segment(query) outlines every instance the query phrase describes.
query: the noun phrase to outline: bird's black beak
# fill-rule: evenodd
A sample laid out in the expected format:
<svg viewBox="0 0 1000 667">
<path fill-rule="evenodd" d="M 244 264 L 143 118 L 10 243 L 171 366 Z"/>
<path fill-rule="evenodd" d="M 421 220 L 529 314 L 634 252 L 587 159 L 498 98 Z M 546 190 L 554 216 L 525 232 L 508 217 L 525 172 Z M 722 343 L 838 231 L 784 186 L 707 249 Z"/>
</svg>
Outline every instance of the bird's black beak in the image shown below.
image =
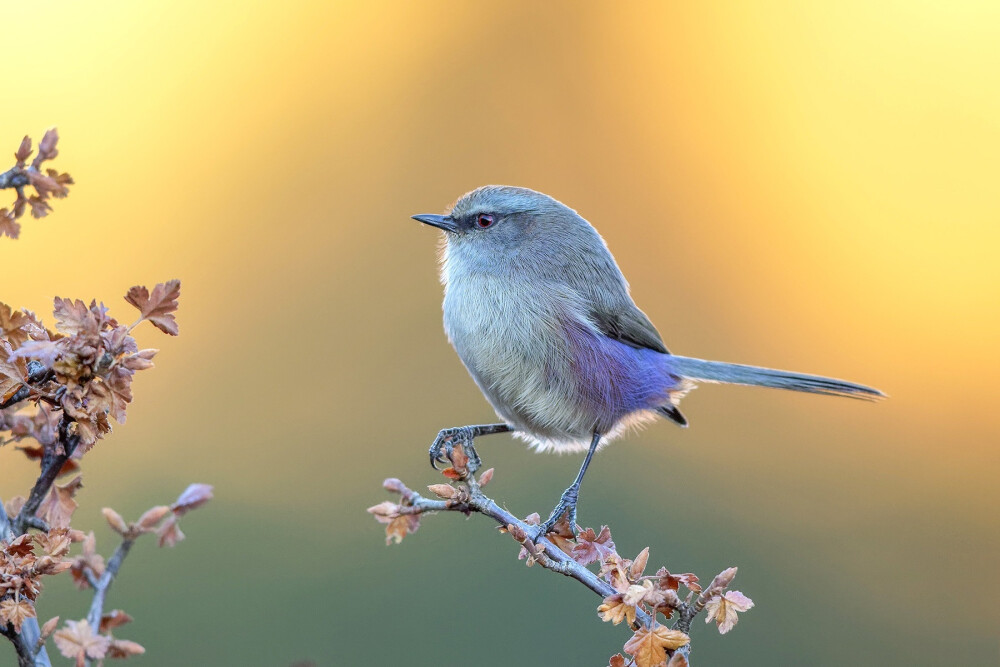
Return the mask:
<svg viewBox="0 0 1000 667">
<path fill-rule="evenodd" d="M 425 224 L 430 225 L 451 233 L 457 232 L 458 227 L 455 221 L 449 216 L 429 214 L 421 214 L 412 216 L 412 218 Z"/>
</svg>

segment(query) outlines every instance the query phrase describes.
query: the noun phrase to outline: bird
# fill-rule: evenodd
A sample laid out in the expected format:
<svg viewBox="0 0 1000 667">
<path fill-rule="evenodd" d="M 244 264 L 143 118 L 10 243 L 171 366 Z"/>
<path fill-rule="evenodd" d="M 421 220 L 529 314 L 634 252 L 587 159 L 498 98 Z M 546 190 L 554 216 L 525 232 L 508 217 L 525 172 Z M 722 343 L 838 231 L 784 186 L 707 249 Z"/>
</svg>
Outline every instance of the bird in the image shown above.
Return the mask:
<svg viewBox="0 0 1000 667">
<path fill-rule="evenodd" d="M 411 218 L 445 232 L 440 270 L 444 291 L 443 309 L 445 333 L 469 373 L 502 422 L 442 429 L 429 450 L 432 467 L 450 457 L 459 443 L 478 467 L 474 438 L 509 431 L 540 452 L 587 452 L 578 473 L 537 533 L 543 537 L 564 517 L 575 534 L 580 486 L 596 451 L 631 428 L 662 417 L 683 428 L 689 423 L 678 407 L 681 399 L 699 383 L 722 383 L 757 386 L 868 400 L 884 398 L 883 392 L 861 384 L 820 376 L 681 356 L 669 353 L 656 327 L 632 299 L 627 282 L 600 233 L 576 211 L 550 196 L 525 187 L 486 184 L 463 195 L 443 214 L 418 214 Z"/>
</svg>

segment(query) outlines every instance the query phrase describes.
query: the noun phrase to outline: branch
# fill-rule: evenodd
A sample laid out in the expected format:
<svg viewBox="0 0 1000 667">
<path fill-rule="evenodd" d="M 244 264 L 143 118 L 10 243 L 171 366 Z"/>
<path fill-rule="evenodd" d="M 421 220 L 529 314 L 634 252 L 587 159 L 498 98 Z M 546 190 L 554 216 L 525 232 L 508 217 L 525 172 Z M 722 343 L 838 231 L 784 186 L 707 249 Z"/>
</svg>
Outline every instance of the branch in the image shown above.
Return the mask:
<svg viewBox="0 0 1000 667">
<path fill-rule="evenodd" d="M 63 466 L 73 453 L 79 443 L 79 436 L 69 435 L 69 426 L 73 419 L 64 413 L 59 426 L 59 436 L 54 444 L 45 446 L 41 463 L 41 472 L 24 505 L 13 522 L 14 536 L 24 534 L 30 526 L 35 526 L 35 514 L 45 497 L 48 493 Z"/>
<path fill-rule="evenodd" d="M 44 383 L 53 377 L 55 373 L 36 360 L 30 360 L 27 365 L 28 369 L 28 375 L 25 383 L 6 400 L 0 403 L 0 409 L 5 409 L 32 396 L 37 390 L 32 386 Z"/>
<path fill-rule="evenodd" d="M 0 633 L 12 642 L 18 655 L 18 667 L 51 667 L 48 655 L 43 645 L 36 649 L 41 632 L 37 618 L 26 618 L 22 624 L 21 633 L 16 633 L 11 625 L 7 624 L 0 626 Z M 0 501 L 0 541 L 9 541 L 15 537 L 10 520 L 4 508 L 2 501 Z"/>
<path fill-rule="evenodd" d="M 427 488 L 439 498 L 424 497 L 395 478 L 386 479 L 382 485 L 386 490 L 399 494 L 401 503 L 384 502 L 367 509 L 381 522 L 386 524 L 387 543 L 418 530 L 420 514 L 442 511 L 481 514 L 493 520 L 522 547 L 521 557 L 527 556 L 529 565 L 537 563 L 543 568 L 574 579 L 601 597 L 604 603 L 597 610 L 603 620 L 617 624 L 626 620 L 636 633 L 625 645 L 626 652 L 634 654 L 629 664 L 644 665 L 662 664 L 668 659 L 670 665 L 687 665 L 691 649 L 689 632 L 693 619 L 706 608 L 720 625 L 720 632 L 727 632 L 736 622 L 735 615 L 752 607 L 752 601 L 738 593 L 730 600 L 726 592 L 737 570 L 730 568 L 717 575 L 704 591 L 695 575 L 688 573 L 674 575 L 663 567 L 653 575 L 643 575 L 650 550 L 644 548 L 634 560 L 622 558 L 618 553 L 606 525 L 599 532 L 575 526 L 578 533 L 571 531 L 564 516 L 551 533 L 543 534 L 537 514 L 522 520 L 509 512 L 483 493 L 482 488 L 494 475 L 491 469 L 476 478 L 475 472 L 479 465 L 478 456 L 473 452 L 471 461 L 460 444 L 449 456 L 453 465 L 442 473 L 457 484 L 435 484 Z M 671 629 L 656 619 L 659 614 L 676 619 Z M 685 601 L 676 594 L 681 584 L 689 591 Z M 597 562 L 602 566 L 599 574 L 585 566 Z M 621 656 L 616 656 L 610 664 L 623 664 Z"/>
<path fill-rule="evenodd" d="M 135 541 L 136 537 L 125 537 L 116 549 L 108 562 L 103 574 L 99 578 L 95 578 L 92 572 L 87 568 L 87 578 L 95 590 L 91 606 L 87 618 L 90 627 L 97 633 L 100 626 L 106 594 Z"/>
<path fill-rule="evenodd" d="M 534 560 L 545 569 L 562 574 L 577 581 L 603 598 L 616 594 L 616 590 L 607 582 L 599 578 L 595 573 L 580 565 L 546 537 L 539 535 L 540 527 L 526 522 L 501 507 L 492 499 L 484 494 L 478 481 L 470 474 L 463 480 L 468 490 L 467 497 L 458 501 L 429 499 L 410 489 L 397 479 L 387 479 L 384 484 L 387 490 L 399 492 L 405 503 L 399 514 L 419 514 L 431 511 L 447 511 L 460 512 L 467 515 L 471 512 L 479 513 L 493 520 L 514 537 Z M 636 615 L 637 621 L 647 628 L 651 622 L 649 615 L 639 610 Z"/>
</svg>

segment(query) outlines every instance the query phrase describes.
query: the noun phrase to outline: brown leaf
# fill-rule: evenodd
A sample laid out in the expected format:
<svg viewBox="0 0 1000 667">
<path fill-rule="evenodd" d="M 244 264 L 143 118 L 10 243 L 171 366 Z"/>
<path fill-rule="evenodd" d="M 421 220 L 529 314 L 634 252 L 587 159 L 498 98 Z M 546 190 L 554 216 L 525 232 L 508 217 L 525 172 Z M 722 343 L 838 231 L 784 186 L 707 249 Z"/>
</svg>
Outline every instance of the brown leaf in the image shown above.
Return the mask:
<svg viewBox="0 0 1000 667">
<path fill-rule="evenodd" d="M 29 334 L 24 329 L 25 326 L 31 323 L 31 319 L 23 311 L 11 309 L 7 304 L 0 303 L 0 336 L 6 338 L 12 348 L 17 348 L 29 338 Z"/>
<path fill-rule="evenodd" d="M 464 475 L 458 471 L 453 467 L 446 467 L 441 471 L 443 476 L 453 480 L 460 480 L 464 478 Z"/>
<path fill-rule="evenodd" d="M 25 163 L 32 153 L 32 141 L 29 136 L 25 136 L 14 155 L 19 165 L 23 167 Z"/>
<path fill-rule="evenodd" d="M 608 667 L 625 667 L 626 663 L 625 658 L 620 654 L 616 654 L 610 658 Z"/>
<path fill-rule="evenodd" d="M 25 556 L 29 554 L 33 554 L 34 546 L 34 542 L 32 536 L 26 533 L 17 537 L 8 543 L 4 542 L 0 544 L 6 544 L 2 550 L 8 554 L 18 556 Z"/>
<path fill-rule="evenodd" d="M 635 661 L 636 667 L 653 667 L 662 666 L 666 661 L 667 657 L 666 650 L 674 650 L 688 643 L 690 639 L 686 634 L 680 631 L 671 629 L 656 623 L 651 631 L 642 626 L 624 646 L 625 651 L 631 654 Z"/>
<path fill-rule="evenodd" d="M 203 505 L 213 498 L 213 486 L 206 484 L 200 484 L 196 483 L 188 486 L 186 490 L 182 493 L 171 507 L 174 513 L 180 516 Z"/>
<path fill-rule="evenodd" d="M 727 591 L 724 595 L 714 597 L 704 606 L 707 614 L 706 623 L 716 622 L 720 634 L 726 634 L 735 626 L 738 620 L 738 612 L 745 612 L 754 606 L 754 602 L 738 591 Z"/>
<path fill-rule="evenodd" d="M 133 619 L 130 615 L 119 609 L 116 609 L 104 614 L 100 620 L 99 629 L 99 633 L 106 633 L 113 629 L 131 622 Z"/>
<path fill-rule="evenodd" d="M 627 570 L 629 563 L 626 559 L 622 559 L 617 553 L 613 553 L 605 558 L 598 575 L 606 578 L 613 588 L 619 592 L 625 592 L 628 588 L 630 584 L 628 577 Z"/>
<path fill-rule="evenodd" d="M 648 559 L 649 547 L 646 547 L 639 553 L 630 566 L 629 571 L 630 576 L 633 581 L 639 579 L 642 575 Z"/>
<path fill-rule="evenodd" d="M 88 658 L 97 660 L 104 658 L 110 644 L 110 639 L 94 633 L 86 620 L 79 621 L 67 621 L 66 627 L 55 632 L 53 637 L 57 647 L 64 656 L 71 659 L 75 659 L 78 666 L 82 667 Z"/>
<path fill-rule="evenodd" d="M 68 528 L 73 513 L 78 505 L 74 499 L 75 494 L 82 486 L 82 476 L 79 475 L 64 485 L 54 485 L 39 507 L 36 515 L 46 521 L 51 528 Z"/>
<path fill-rule="evenodd" d="M 655 575 L 659 578 L 658 585 L 661 589 L 678 591 L 680 584 L 684 584 L 688 589 L 696 593 L 700 593 L 702 589 L 698 581 L 698 577 L 692 573 L 672 574 L 665 568 L 660 568 Z"/>
<path fill-rule="evenodd" d="M 386 544 L 400 543 L 406 535 L 416 532 L 420 524 L 420 519 L 419 515 L 400 515 L 391 521 L 386 528 Z"/>
<path fill-rule="evenodd" d="M 605 598 L 602 604 L 598 607 L 598 611 L 603 621 L 607 622 L 609 621 L 617 625 L 626 619 L 630 625 L 635 621 L 636 613 L 636 608 L 634 604 L 626 604 L 621 593 L 617 593 Z"/>
<path fill-rule="evenodd" d="M 667 667 L 689 667 L 689 663 L 686 657 L 681 652 L 676 652 L 671 658 L 669 662 L 667 663 Z"/>
<path fill-rule="evenodd" d="M 0 601 L 0 619 L 4 624 L 9 623 L 14 627 L 15 632 L 20 633 L 22 624 L 27 618 L 36 618 L 36 613 L 34 607 L 27 599 L 22 598 L 16 601 L 12 598 Z"/>
<path fill-rule="evenodd" d="M 145 653 L 144 647 L 137 643 L 129 640 L 111 639 L 107 653 L 107 658 L 127 658 L 133 655 L 140 655 Z"/>
<path fill-rule="evenodd" d="M 90 570 L 94 576 L 100 577 L 104 573 L 105 565 L 103 557 L 96 552 L 96 539 L 92 530 L 82 541 L 82 553 L 73 560 L 70 572 L 76 586 L 80 589 L 85 589 L 89 587 L 89 582 L 86 575 L 86 570 Z"/>
<path fill-rule="evenodd" d="M 577 537 L 577 544 L 572 550 L 571 556 L 581 565 L 586 566 L 594 562 L 603 561 L 617 550 L 611 538 L 610 529 L 606 526 L 602 526 L 599 535 L 591 528 L 586 528 Z"/>
<path fill-rule="evenodd" d="M 467 472 L 467 465 L 469 461 L 469 457 L 465 452 L 463 445 L 459 444 L 454 447 L 451 457 L 451 461 L 455 470 L 464 477 Z"/>
<path fill-rule="evenodd" d="M 47 554 L 54 557 L 60 557 L 66 554 L 70 549 L 72 542 L 67 529 L 52 529 L 47 533 L 35 535 L 35 539 Z"/>
<path fill-rule="evenodd" d="M 19 238 L 20 225 L 16 220 L 14 213 L 3 207 L 0 211 L 0 237 L 5 236 L 15 239 Z"/>
<path fill-rule="evenodd" d="M 141 318 L 148 320 L 155 326 L 165 333 L 172 335 L 178 335 L 178 327 L 173 313 L 178 307 L 177 300 L 180 294 L 180 280 L 171 280 L 166 283 L 162 283 L 155 286 L 151 295 L 144 286 L 133 286 L 124 299 L 140 310 Z"/>
<path fill-rule="evenodd" d="M 179 527 L 178 518 L 176 514 L 171 514 L 159 527 L 156 532 L 158 539 L 158 544 L 161 548 L 167 546 L 172 547 L 185 538 L 185 536 Z"/>
</svg>

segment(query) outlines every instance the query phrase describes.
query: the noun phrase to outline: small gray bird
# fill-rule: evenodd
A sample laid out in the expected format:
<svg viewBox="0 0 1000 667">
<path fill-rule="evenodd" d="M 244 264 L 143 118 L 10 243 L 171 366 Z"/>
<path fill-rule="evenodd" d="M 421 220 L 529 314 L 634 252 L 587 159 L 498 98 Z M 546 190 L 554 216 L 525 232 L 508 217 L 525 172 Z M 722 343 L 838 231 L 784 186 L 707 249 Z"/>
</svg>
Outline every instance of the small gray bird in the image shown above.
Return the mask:
<svg viewBox="0 0 1000 667">
<path fill-rule="evenodd" d="M 601 236 L 585 219 L 553 197 L 525 188 L 487 184 L 462 196 L 446 215 L 420 214 L 412 218 L 446 231 L 441 274 L 445 288 L 444 323 L 446 333 L 469 373 L 503 422 L 441 430 L 430 451 L 432 467 L 460 443 L 478 466 L 473 440 L 476 436 L 512 431 L 538 451 L 588 452 L 578 474 L 538 533 L 544 536 L 567 511 L 569 524 L 576 531 L 576 508 L 580 485 L 595 451 L 625 430 L 660 416 L 687 427 L 677 403 L 698 382 L 722 382 L 873 400 L 884 397 L 878 390 L 832 378 L 670 355 L 653 324 L 632 300 L 626 281 Z"/>
</svg>

